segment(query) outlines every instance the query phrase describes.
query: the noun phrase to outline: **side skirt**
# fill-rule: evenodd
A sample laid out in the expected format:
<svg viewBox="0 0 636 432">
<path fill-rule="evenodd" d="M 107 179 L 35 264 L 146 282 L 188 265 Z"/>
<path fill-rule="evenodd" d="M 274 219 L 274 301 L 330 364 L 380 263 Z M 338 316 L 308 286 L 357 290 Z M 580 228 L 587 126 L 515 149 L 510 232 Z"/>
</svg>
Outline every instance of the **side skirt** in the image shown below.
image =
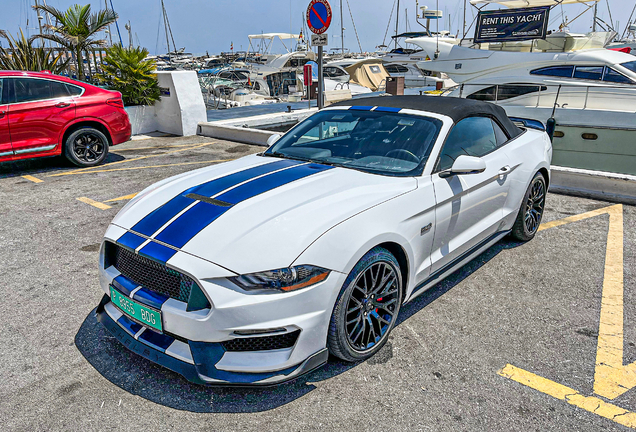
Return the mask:
<svg viewBox="0 0 636 432">
<path fill-rule="evenodd" d="M 405 303 L 409 302 L 433 286 L 458 269 L 462 267 L 475 258 L 480 254 L 495 244 L 504 237 L 509 234 L 511 230 L 497 232 L 476 245 L 446 265 L 435 272 L 427 279 L 423 282 L 417 285 Z"/>
</svg>

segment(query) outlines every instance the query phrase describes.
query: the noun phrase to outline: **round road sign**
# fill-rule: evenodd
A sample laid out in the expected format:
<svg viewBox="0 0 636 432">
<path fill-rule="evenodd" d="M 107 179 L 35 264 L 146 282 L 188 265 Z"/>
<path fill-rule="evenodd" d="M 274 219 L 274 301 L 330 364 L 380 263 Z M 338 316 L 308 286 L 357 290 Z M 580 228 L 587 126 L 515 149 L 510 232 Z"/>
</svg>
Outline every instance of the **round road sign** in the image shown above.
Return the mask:
<svg viewBox="0 0 636 432">
<path fill-rule="evenodd" d="M 332 11 L 329 2 L 326 0 L 312 0 L 307 9 L 307 23 L 310 30 L 316 34 L 321 34 L 327 31 L 330 25 L 332 18 Z"/>
</svg>

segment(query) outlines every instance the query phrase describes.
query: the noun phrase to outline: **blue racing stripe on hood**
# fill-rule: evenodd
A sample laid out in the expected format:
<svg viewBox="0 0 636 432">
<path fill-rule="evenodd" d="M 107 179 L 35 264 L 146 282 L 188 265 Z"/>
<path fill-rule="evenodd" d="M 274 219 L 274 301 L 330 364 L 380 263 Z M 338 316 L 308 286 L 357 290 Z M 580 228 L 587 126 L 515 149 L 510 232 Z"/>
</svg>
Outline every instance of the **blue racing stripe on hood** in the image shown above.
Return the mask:
<svg viewBox="0 0 636 432">
<path fill-rule="evenodd" d="M 183 214 L 156 236 L 157 240 L 175 247 L 181 248 L 201 231 L 223 214 L 231 209 L 231 207 L 222 207 L 205 202 L 199 202 Z M 216 198 L 220 201 L 234 205 L 276 188 L 334 167 L 316 164 L 305 164 L 268 175 L 251 181 L 228 191 Z"/>
<path fill-rule="evenodd" d="M 302 162 L 291 160 L 282 160 L 246 169 L 193 187 L 181 193 L 146 216 L 140 221 L 132 227 L 132 231 L 148 236 L 151 236 L 174 217 L 196 201 L 185 196 L 189 193 L 195 193 L 210 197 L 236 185 L 259 176 L 288 167 L 301 164 Z"/>
<path fill-rule="evenodd" d="M 228 207 L 222 207 L 202 202 L 199 202 L 167 227 L 155 239 L 179 248 L 183 247 L 186 243 L 203 229 L 228 210 Z"/>
<path fill-rule="evenodd" d="M 139 251 L 139 254 L 147 258 L 152 259 L 161 263 L 164 264 L 171 258 L 176 254 L 177 250 L 170 248 L 155 242 L 151 241 Z"/>
<path fill-rule="evenodd" d="M 131 232 L 127 232 L 121 236 L 116 242 L 133 250 L 137 249 L 142 243 L 146 241 L 146 239 Z"/>
<path fill-rule="evenodd" d="M 242 185 L 228 191 L 217 197 L 218 200 L 232 204 L 237 204 L 260 194 L 292 182 L 322 171 L 333 168 L 332 166 L 313 164 L 307 164 L 290 169 L 274 173 L 262 178 Z"/>
</svg>

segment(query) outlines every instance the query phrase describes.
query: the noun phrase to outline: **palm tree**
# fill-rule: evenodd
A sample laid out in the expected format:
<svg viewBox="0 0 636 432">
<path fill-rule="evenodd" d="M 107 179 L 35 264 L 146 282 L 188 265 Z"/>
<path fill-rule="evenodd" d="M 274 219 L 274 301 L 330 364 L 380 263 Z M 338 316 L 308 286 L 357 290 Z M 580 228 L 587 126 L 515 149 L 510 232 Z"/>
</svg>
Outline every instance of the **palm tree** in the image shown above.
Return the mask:
<svg viewBox="0 0 636 432">
<path fill-rule="evenodd" d="M 91 14 L 91 8 L 90 4 L 82 6 L 76 4 L 64 12 L 47 5 L 39 5 L 34 7 L 36 10 L 45 12 L 53 16 L 56 20 L 56 25 L 47 25 L 46 27 L 52 31 L 52 34 L 39 34 L 32 36 L 30 40 L 41 38 L 57 43 L 66 48 L 75 54 L 78 64 L 78 79 L 83 80 L 84 76 L 82 52 L 97 46 L 102 46 L 106 45 L 106 40 L 95 38 L 96 34 L 103 29 L 117 20 L 118 16 L 113 10 L 107 9 Z"/>
<path fill-rule="evenodd" d="M 15 38 L 5 31 L 0 30 L 0 37 L 5 39 L 8 43 L 8 48 L 0 47 L 0 70 L 10 70 L 39 71 L 48 70 L 55 74 L 59 74 L 65 70 L 70 60 L 66 60 L 62 59 L 62 53 L 54 54 L 52 49 L 48 49 L 39 47 L 33 47 L 32 42 L 25 37 L 21 29 L 19 37 Z"/>
</svg>

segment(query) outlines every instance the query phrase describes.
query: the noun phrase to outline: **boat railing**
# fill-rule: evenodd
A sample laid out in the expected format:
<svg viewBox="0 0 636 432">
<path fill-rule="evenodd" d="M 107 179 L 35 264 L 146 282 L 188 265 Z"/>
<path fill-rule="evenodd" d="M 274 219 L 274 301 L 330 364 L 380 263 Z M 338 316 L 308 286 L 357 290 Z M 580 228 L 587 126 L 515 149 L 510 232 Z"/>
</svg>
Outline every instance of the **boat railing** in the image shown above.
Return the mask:
<svg viewBox="0 0 636 432">
<path fill-rule="evenodd" d="M 590 85 L 553 83 L 543 83 L 511 83 L 503 84 L 481 83 L 466 83 L 447 89 L 442 95 L 447 95 L 459 89 L 459 97 L 464 97 L 507 105 L 543 108 L 565 108 L 611 110 L 636 112 L 636 85 L 630 87 L 626 85 L 615 85 L 602 83 Z M 516 96 L 511 96 L 509 89 L 522 87 L 536 88 L 536 91 L 523 92 Z M 477 97 L 469 97 L 478 91 L 494 87 L 494 91 Z M 507 87 L 505 92 L 500 91 L 502 87 Z"/>
</svg>

